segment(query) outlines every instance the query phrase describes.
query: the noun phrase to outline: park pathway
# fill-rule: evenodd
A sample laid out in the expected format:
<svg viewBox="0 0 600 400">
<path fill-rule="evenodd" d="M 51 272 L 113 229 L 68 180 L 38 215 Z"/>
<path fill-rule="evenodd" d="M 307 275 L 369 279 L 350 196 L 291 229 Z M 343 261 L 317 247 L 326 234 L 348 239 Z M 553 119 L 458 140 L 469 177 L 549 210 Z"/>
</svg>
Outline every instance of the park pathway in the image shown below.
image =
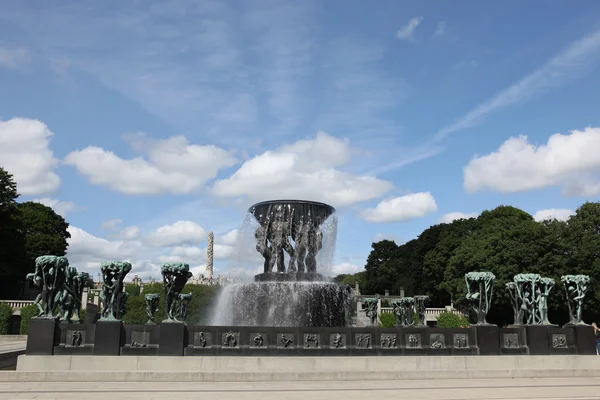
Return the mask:
<svg viewBox="0 0 600 400">
<path fill-rule="evenodd" d="M 58 399 L 62 400 L 87 398 L 116 400 L 123 399 L 155 399 L 184 400 L 188 399 L 251 400 L 362 400 L 370 399 L 385 400 L 413 399 L 422 400 L 449 400 L 468 399 L 479 400 L 502 399 L 519 400 L 544 399 L 548 400 L 569 399 L 600 399 L 600 378 L 539 378 L 535 379 L 478 379 L 474 380 L 458 379 L 412 380 L 395 381 L 277 382 L 238 383 L 234 382 L 163 383 L 153 382 L 129 382 L 125 383 L 95 382 L 64 383 L 60 382 L 0 382 L 0 399 L 36 399 L 41 400 Z"/>
</svg>

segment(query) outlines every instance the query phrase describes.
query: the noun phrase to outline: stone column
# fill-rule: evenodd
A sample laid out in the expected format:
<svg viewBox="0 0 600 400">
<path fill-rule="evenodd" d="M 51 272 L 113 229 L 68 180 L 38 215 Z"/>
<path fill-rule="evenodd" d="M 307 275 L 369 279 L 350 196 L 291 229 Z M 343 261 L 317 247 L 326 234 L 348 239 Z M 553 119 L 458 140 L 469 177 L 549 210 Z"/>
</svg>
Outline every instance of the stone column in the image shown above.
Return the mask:
<svg viewBox="0 0 600 400">
<path fill-rule="evenodd" d="M 211 279 L 213 275 L 214 243 L 214 234 L 212 231 L 208 233 L 207 246 L 207 252 L 206 269 L 205 278 L 210 279 Z"/>
</svg>

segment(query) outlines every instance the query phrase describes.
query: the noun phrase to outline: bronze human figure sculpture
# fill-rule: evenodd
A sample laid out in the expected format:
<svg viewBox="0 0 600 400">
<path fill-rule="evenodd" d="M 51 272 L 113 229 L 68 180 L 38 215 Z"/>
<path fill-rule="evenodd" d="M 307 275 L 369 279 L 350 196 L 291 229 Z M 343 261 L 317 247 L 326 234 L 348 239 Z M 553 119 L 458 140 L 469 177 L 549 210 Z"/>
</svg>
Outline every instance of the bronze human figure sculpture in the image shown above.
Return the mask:
<svg viewBox="0 0 600 400">
<path fill-rule="evenodd" d="M 425 327 L 426 325 L 425 320 L 426 302 L 428 301 L 429 297 L 430 296 L 424 295 L 415 295 L 414 298 L 415 309 L 417 316 L 417 326 L 421 327 Z"/>
<path fill-rule="evenodd" d="M 155 324 L 155 314 L 158 310 L 160 298 L 160 294 L 156 293 L 145 294 L 146 311 L 148 318 L 147 324 Z"/>
<path fill-rule="evenodd" d="M 183 322 L 184 319 L 181 314 L 182 310 L 186 312 L 189 299 L 186 297 L 180 297 L 183 289 L 189 278 L 191 278 L 192 274 L 189 269 L 189 265 L 184 263 L 166 263 L 162 266 L 161 271 L 163 278 L 165 294 L 165 318 L 162 322 Z M 185 303 L 182 307 L 183 301 L 185 301 Z"/>
<path fill-rule="evenodd" d="M 127 295 L 123 290 L 124 286 L 123 281 L 126 275 L 131 271 L 132 267 L 131 263 L 120 261 L 112 261 L 101 263 L 101 272 L 103 276 L 103 285 L 100 297 L 102 303 L 101 316 L 100 321 L 120 321 L 125 311 Z"/>
<path fill-rule="evenodd" d="M 370 323 L 370 324 L 374 326 L 377 325 L 377 315 L 379 299 L 375 298 L 366 298 L 368 299 L 364 299 L 366 308 L 366 316 L 369 317 Z"/>
<path fill-rule="evenodd" d="M 58 292 L 62 291 L 69 263 L 66 257 L 52 256 L 39 256 L 35 262 L 35 272 L 28 274 L 26 278 L 32 281 L 35 286 L 39 287 L 41 291 L 35 299 L 35 303 L 38 308 L 38 318 L 55 319 L 59 317 L 55 312 L 59 305 L 57 300 L 61 299 Z"/>
</svg>

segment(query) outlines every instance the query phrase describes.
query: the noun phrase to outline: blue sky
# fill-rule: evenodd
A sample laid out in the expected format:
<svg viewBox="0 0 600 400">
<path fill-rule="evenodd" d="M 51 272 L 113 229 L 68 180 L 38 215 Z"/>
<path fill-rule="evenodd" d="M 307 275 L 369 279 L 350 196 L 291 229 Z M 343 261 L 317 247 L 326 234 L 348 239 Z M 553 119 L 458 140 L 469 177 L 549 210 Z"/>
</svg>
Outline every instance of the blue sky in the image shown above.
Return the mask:
<svg viewBox="0 0 600 400">
<path fill-rule="evenodd" d="M 103 259 L 126 259 L 134 262 L 134 274 L 157 276 L 161 261 L 188 261 L 196 273 L 203 270 L 206 232 L 213 229 L 216 235 L 217 273 L 243 275 L 235 238 L 247 208 L 256 201 L 290 197 L 326 201 L 338 208 L 339 226 L 334 273 L 361 270 L 373 240 L 392 237 L 399 243 L 412 239 L 430 225 L 509 203 L 540 217 L 564 218 L 585 200 L 597 201 L 600 194 L 600 68 L 600 3 L 595 1 L 563 2 L 439 2 L 379 1 L 376 5 L 360 1 L 171 1 L 63 1 L 60 5 L 28 1 L 5 1 L 0 19 L 0 164 L 15 175 L 24 200 L 34 199 L 52 206 L 72 224 L 69 256 L 72 264 L 93 271 Z"/>
</svg>

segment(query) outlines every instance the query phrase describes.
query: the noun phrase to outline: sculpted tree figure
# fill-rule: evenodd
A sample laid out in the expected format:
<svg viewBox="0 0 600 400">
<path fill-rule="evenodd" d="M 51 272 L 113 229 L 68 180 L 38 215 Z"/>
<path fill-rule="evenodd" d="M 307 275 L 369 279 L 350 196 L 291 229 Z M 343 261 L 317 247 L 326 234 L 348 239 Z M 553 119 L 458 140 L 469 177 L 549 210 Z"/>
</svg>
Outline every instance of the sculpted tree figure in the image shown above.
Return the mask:
<svg viewBox="0 0 600 400">
<path fill-rule="evenodd" d="M 551 291 L 555 284 L 554 279 L 543 277 L 540 281 L 540 285 L 538 288 L 539 292 L 538 299 L 538 310 L 540 318 L 540 324 L 550 325 L 548 317 L 548 297 Z"/>
<path fill-rule="evenodd" d="M 477 325 L 487 325 L 486 317 L 491 305 L 493 290 L 493 283 L 495 279 L 495 275 L 490 272 L 470 272 L 465 275 L 467 290 L 466 299 L 473 304 L 472 306 L 477 315 Z"/>
<path fill-rule="evenodd" d="M 101 272 L 103 276 L 103 285 L 100 297 L 102 303 L 101 316 L 101 320 L 106 321 L 116 321 L 121 319 L 125 310 L 127 295 L 123 290 L 123 281 L 126 275 L 131 271 L 132 267 L 130 262 L 113 261 L 111 262 L 103 262 L 101 265 Z"/>
<path fill-rule="evenodd" d="M 507 282 L 506 285 L 507 292 L 509 293 L 511 300 L 511 304 L 513 308 L 514 320 L 514 325 L 523 325 L 523 311 L 521 308 L 521 295 L 516 282 Z"/>
<path fill-rule="evenodd" d="M 570 317 L 570 322 L 566 325 L 586 325 L 582 320 L 582 309 L 583 303 L 590 279 L 588 275 L 566 275 L 561 277 L 561 280 L 565 289 Z"/>
<path fill-rule="evenodd" d="M 165 295 L 165 314 L 166 318 L 162 322 L 180 322 L 180 299 L 181 292 L 188 280 L 192 275 L 189 269 L 189 265 L 184 263 L 164 263 L 161 269 L 161 272 L 163 276 Z"/>
<path fill-rule="evenodd" d="M 59 291 L 62 290 L 66 274 L 66 270 L 68 266 L 68 261 L 66 257 L 50 256 L 39 256 L 35 262 L 35 272 L 27 274 L 26 278 L 32 281 L 34 285 L 40 287 L 41 293 L 36 297 L 35 304 L 37 305 L 39 313 L 38 318 L 54 319 L 58 317 L 55 313 L 58 304 L 57 302 Z"/>
</svg>

